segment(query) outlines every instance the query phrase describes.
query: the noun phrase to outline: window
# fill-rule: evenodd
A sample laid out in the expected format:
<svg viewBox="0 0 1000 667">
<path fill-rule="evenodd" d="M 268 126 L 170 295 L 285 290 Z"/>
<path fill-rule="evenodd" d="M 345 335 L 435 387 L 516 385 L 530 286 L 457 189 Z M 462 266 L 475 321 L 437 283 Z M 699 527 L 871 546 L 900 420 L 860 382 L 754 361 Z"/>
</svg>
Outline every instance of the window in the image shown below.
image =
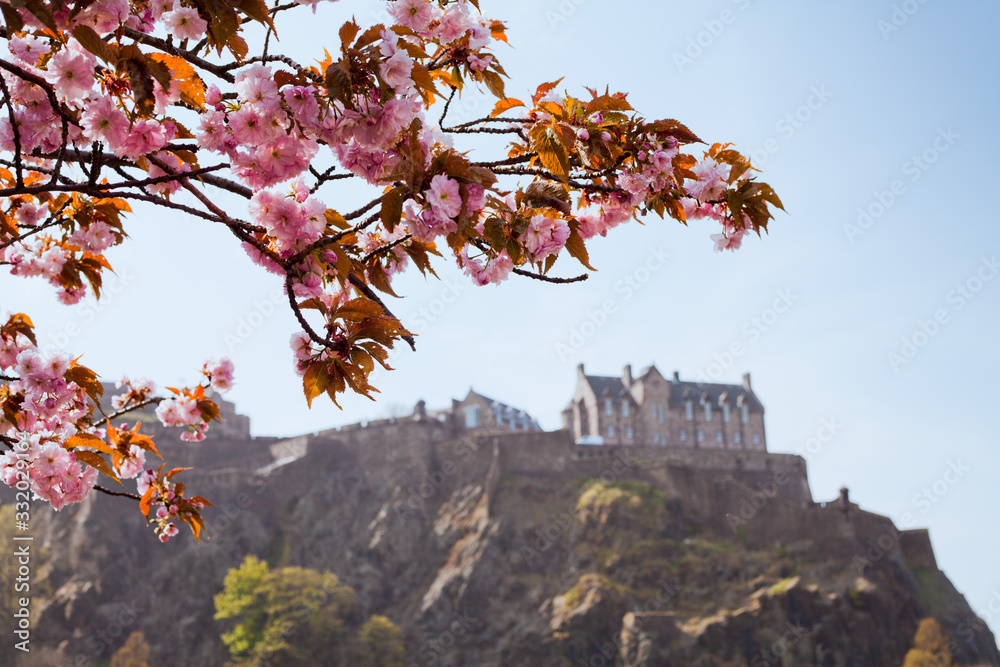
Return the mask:
<svg viewBox="0 0 1000 667">
<path fill-rule="evenodd" d="M 730 411 L 730 407 L 728 403 L 725 403 L 722 405 L 723 421 L 727 423 L 730 422 L 731 416 Z"/>
<path fill-rule="evenodd" d="M 654 445 L 658 445 L 659 443 L 659 435 L 658 433 L 654 433 L 652 437 L 652 441 Z"/>
<path fill-rule="evenodd" d="M 626 439 L 632 439 L 634 435 L 633 427 L 629 426 L 628 425 L 625 429 L 625 435 Z"/>
<path fill-rule="evenodd" d="M 479 406 L 473 406 L 465 409 L 465 425 L 467 429 L 479 428 L 480 424 L 479 411 Z"/>
<path fill-rule="evenodd" d="M 613 415 L 613 401 L 610 399 L 605 399 L 605 413 L 608 417 Z"/>
<path fill-rule="evenodd" d="M 679 432 L 679 437 L 680 441 L 684 442 L 687 441 L 688 435 L 687 430 L 682 428 Z"/>
<path fill-rule="evenodd" d="M 705 438 L 705 434 L 704 431 L 699 429 L 696 434 L 696 438 L 699 443 L 704 442 Z"/>
<path fill-rule="evenodd" d="M 704 404 L 704 418 L 707 422 L 712 420 L 712 407 L 710 403 L 706 402 Z"/>
<path fill-rule="evenodd" d="M 733 435 L 733 439 L 735 444 L 741 444 L 742 442 L 742 438 L 741 433 L 737 431 Z"/>
<path fill-rule="evenodd" d="M 741 406 L 741 419 L 743 423 L 749 423 L 749 407 L 745 404 Z"/>
<path fill-rule="evenodd" d="M 630 416 L 630 406 L 627 400 L 622 400 L 622 416 L 626 417 Z"/>
<path fill-rule="evenodd" d="M 665 422 L 665 412 L 663 404 L 658 403 L 654 405 L 657 409 L 657 419 L 661 424 Z"/>
<path fill-rule="evenodd" d="M 615 427 L 613 426 L 608 426 L 607 429 L 607 437 L 612 438 L 615 436 Z"/>
<path fill-rule="evenodd" d="M 715 435 L 715 439 L 716 443 L 722 444 L 724 442 L 724 438 L 723 433 L 721 430 L 717 430 Z"/>
<path fill-rule="evenodd" d="M 694 414 L 693 401 L 689 400 L 685 404 L 685 409 L 686 419 L 690 421 L 694 419 Z"/>
<path fill-rule="evenodd" d="M 759 433 L 755 432 L 752 436 L 752 440 L 754 445 L 760 445 L 761 443 L 761 438 Z"/>
</svg>

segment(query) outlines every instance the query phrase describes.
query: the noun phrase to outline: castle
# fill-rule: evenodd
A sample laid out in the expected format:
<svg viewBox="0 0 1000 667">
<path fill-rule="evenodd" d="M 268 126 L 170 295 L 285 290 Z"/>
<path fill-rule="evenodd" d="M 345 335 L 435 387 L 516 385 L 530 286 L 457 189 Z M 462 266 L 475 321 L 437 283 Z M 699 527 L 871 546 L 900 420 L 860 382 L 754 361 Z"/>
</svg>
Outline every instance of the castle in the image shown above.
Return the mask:
<svg viewBox="0 0 1000 667">
<path fill-rule="evenodd" d="M 677 371 L 669 381 L 652 365 L 633 378 L 631 365 L 625 365 L 622 378 L 588 375 L 580 363 L 576 392 L 568 407 L 562 413 L 564 428 L 572 433 L 577 444 L 642 445 L 704 449 L 767 451 L 763 418 L 764 408 L 752 390 L 749 374 L 743 375 L 743 385 L 709 384 L 681 381 Z"/>
</svg>

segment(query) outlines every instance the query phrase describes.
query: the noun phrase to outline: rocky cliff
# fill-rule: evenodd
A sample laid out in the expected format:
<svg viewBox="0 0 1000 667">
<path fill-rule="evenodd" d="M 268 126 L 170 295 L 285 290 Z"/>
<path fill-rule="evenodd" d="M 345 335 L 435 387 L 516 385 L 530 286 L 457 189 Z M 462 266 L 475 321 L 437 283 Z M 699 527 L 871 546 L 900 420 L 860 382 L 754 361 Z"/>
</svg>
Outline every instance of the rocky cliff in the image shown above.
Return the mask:
<svg viewBox="0 0 1000 667">
<path fill-rule="evenodd" d="M 389 424 L 282 442 L 262 439 L 202 445 L 161 444 L 170 461 L 200 466 L 188 485 L 217 504 L 206 515 L 210 540 L 197 544 L 187 535 L 162 546 L 145 526 L 134 502 L 98 495 L 56 513 L 34 506 L 36 545 L 46 553 L 37 567 L 50 589 L 40 600 L 32 637 L 33 665 L 42 664 L 36 649 L 49 646 L 58 665 L 102 664 L 133 630 L 142 630 L 152 647 L 154 665 L 216 666 L 227 658 L 211 603 L 227 571 L 251 553 L 275 566 L 296 565 L 334 573 L 355 590 L 364 615 L 385 614 L 406 632 L 407 664 L 451 667 L 481 665 L 609 666 L 700 665 L 821 665 L 825 667 L 900 666 L 921 618 L 934 616 L 952 639 L 954 660 L 962 665 L 1000 665 L 995 639 L 936 565 L 926 532 L 898 532 L 887 519 L 864 511 L 844 497 L 831 504 L 812 503 L 801 459 L 764 455 L 721 471 L 708 464 L 631 449 L 582 452 L 565 433 L 503 436 L 452 433 L 434 424 Z"/>
</svg>

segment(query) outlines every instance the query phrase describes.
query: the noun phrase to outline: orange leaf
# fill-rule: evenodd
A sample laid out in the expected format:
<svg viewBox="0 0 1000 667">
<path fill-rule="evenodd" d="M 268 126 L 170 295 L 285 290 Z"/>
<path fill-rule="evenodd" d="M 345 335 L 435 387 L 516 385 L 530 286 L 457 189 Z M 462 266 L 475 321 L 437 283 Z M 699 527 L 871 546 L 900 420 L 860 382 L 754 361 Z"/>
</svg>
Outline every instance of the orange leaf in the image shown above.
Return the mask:
<svg viewBox="0 0 1000 667">
<path fill-rule="evenodd" d="M 104 458 L 99 453 L 88 451 L 76 451 L 75 455 L 77 459 L 96 469 L 122 486 L 122 483 Z"/>
<path fill-rule="evenodd" d="M 303 387 L 308 406 L 311 408 L 312 400 L 328 389 L 327 388 L 329 383 L 325 362 L 317 362 L 309 366 L 303 378 Z"/>
<path fill-rule="evenodd" d="M 519 107 L 523 107 L 526 105 L 521 101 L 514 98 L 505 98 L 498 101 L 490 115 L 491 118 L 496 117 L 505 112 L 513 108 Z"/>
<path fill-rule="evenodd" d="M 146 491 L 142 497 L 140 501 L 140 509 L 144 515 L 148 517 L 149 512 L 151 503 L 153 498 L 154 491 L 154 487 L 150 486 Z"/>
<path fill-rule="evenodd" d="M 115 454 L 114 449 L 98 437 L 85 433 L 78 433 L 67 440 L 64 446 L 68 449 L 73 449 L 81 447 L 91 448 L 110 455 Z"/>
</svg>

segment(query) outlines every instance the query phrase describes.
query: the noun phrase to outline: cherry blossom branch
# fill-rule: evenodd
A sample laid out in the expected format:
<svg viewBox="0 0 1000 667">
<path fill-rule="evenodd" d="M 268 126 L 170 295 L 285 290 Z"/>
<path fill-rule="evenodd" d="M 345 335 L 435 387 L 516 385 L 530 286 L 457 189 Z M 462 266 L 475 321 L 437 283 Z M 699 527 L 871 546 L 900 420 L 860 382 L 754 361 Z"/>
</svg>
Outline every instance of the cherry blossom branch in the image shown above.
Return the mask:
<svg viewBox="0 0 1000 667">
<path fill-rule="evenodd" d="M 235 83 L 235 77 L 227 71 L 224 66 L 215 65 L 199 57 L 190 51 L 179 48 L 163 39 L 151 36 L 129 27 L 122 26 L 121 30 L 123 35 L 130 37 L 136 41 L 158 49 L 166 53 L 182 58 L 191 64 L 199 67 L 230 83 Z"/>
<path fill-rule="evenodd" d="M 80 125 L 79 121 L 67 114 L 62 104 L 60 104 L 53 89 L 45 79 L 30 72 L 5 60 L 0 57 L 0 68 L 9 71 L 24 80 L 39 86 L 45 92 L 53 112 L 57 113 L 66 120 L 79 127 Z"/>
<path fill-rule="evenodd" d="M 330 167 L 321 174 L 315 168 L 310 165 L 309 169 L 310 173 L 318 180 L 310 190 L 311 195 L 312 194 L 318 191 L 321 186 L 328 181 L 338 180 L 357 177 L 353 173 L 333 174 L 332 172 L 336 169 L 335 165 Z"/>
<path fill-rule="evenodd" d="M 451 92 L 447 99 L 439 121 L 439 125 L 443 130 L 445 118 L 448 112 L 453 99 L 456 94 L 458 89 L 454 86 L 450 86 Z"/>
<path fill-rule="evenodd" d="M 558 278 L 530 272 L 514 267 L 511 270 L 516 274 L 525 277 L 545 282 L 556 284 L 567 284 L 585 281 L 589 279 L 589 274 L 584 274 L 571 278 Z M 485 253 L 489 248 L 483 241 L 474 239 L 470 242 L 481 251 Z"/>
<path fill-rule="evenodd" d="M 349 235 L 363 230 L 380 219 L 380 213 L 376 213 L 352 228 L 337 233 L 331 236 L 319 239 L 286 260 L 279 260 L 278 263 L 286 268 L 294 266 L 300 262 L 313 251 L 338 243 L 343 238 Z"/>
<path fill-rule="evenodd" d="M 62 222 L 62 220 L 58 218 L 55 213 L 50 220 L 43 224 L 34 227 L 29 231 L 7 241 L 0 243 L 0 249 L 2 249 L 12 245 L 44 230 Z M 6 379 L 5 377 L 1 379 Z"/>
<path fill-rule="evenodd" d="M 67 149 L 68 139 L 68 124 L 66 115 L 60 112 L 61 132 L 60 146 L 51 178 L 49 184 L 53 186 L 58 182 L 59 177 L 63 164 L 65 154 Z"/>
<path fill-rule="evenodd" d="M 186 178 L 179 181 L 182 187 L 198 199 L 209 211 L 213 213 L 225 224 L 230 227 L 231 231 L 240 239 L 247 242 L 253 243 L 253 239 L 239 227 L 239 223 L 244 222 L 233 219 L 224 211 L 217 206 Z M 150 155 L 146 158 L 168 174 L 176 176 L 179 174 L 170 166 L 158 158 Z M 273 252 L 265 249 L 265 253 L 271 258 L 275 258 Z"/>
<path fill-rule="evenodd" d="M 231 219 L 226 220 L 200 210 L 181 204 L 150 195 L 146 195 L 139 193 L 117 193 L 116 197 L 152 203 L 163 207 L 181 211 L 201 218 L 213 222 L 217 222 L 228 226 L 236 224 L 248 231 L 254 232 L 259 231 L 264 231 L 263 228 L 253 225 L 244 221 Z"/>
<path fill-rule="evenodd" d="M 46 192 L 77 192 L 85 194 L 98 194 L 106 190 L 136 187 L 143 187 L 163 183 L 180 181 L 192 177 L 230 167 L 227 163 L 191 171 L 132 181 L 104 184 L 89 184 L 56 185 L 50 184 L 0 189 L 0 197 L 6 197 L 25 194 L 38 194 Z M 156 158 L 149 157 L 150 161 L 156 161 Z"/>
<path fill-rule="evenodd" d="M 501 175 L 531 175 L 540 177 L 554 182 L 565 183 L 576 189 L 600 192 L 616 193 L 623 192 L 621 188 L 610 186 L 580 182 L 571 178 L 567 180 L 553 173 L 543 169 L 524 167 L 512 167 L 510 168 L 504 168 L 494 169 L 494 174 Z M 578 177 L 589 178 L 593 177 L 588 175 Z"/>
<path fill-rule="evenodd" d="M 485 117 L 457 125 L 449 129 L 458 129 L 467 128 L 477 124 L 493 122 L 502 123 L 515 123 L 534 124 L 538 122 L 537 119 L 525 118 Z"/>
<path fill-rule="evenodd" d="M 348 278 L 352 285 L 368 298 L 380 306 L 386 315 L 398 321 L 401 321 L 395 316 L 381 299 L 366 283 L 353 273 L 351 273 Z M 416 351 L 415 342 L 412 336 L 408 334 L 404 334 L 400 337 L 409 344 L 411 350 Z"/>
<path fill-rule="evenodd" d="M 366 265 L 374 257 L 387 253 L 397 246 L 409 241 L 412 237 L 409 233 L 404 236 L 390 243 L 380 247 L 372 251 L 363 257 L 360 261 L 361 265 Z"/>
<path fill-rule="evenodd" d="M 250 58 L 240 62 L 236 62 L 223 66 L 226 71 L 230 71 L 255 63 L 281 62 L 291 67 L 311 80 L 317 83 L 322 83 L 323 80 L 321 76 L 297 63 L 292 58 L 282 55 L 265 55 Z"/>
<path fill-rule="evenodd" d="M 9 89 L 3 77 L 0 77 L 0 88 L 4 95 L 4 102 L 8 109 L 8 115 L 12 130 L 15 153 L 15 158 L 14 160 L 17 186 L 23 187 L 24 183 L 23 178 L 23 169 L 21 143 L 19 125 L 16 121 L 15 114 Z"/>
<path fill-rule="evenodd" d="M 91 163 L 95 160 L 99 159 L 101 163 L 110 166 L 123 166 L 139 168 L 136 164 L 105 152 L 100 152 L 99 157 L 95 157 L 93 151 L 82 151 L 74 149 L 66 151 L 66 160 L 75 163 Z M 205 183 L 248 199 L 252 197 L 254 191 L 235 182 L 210 173 L 199 178 Z M 168 151 L 173 150 L 187 150 L 191 152 L 197 152 L 199 148 L 193 145 L 181 145 L 169 144 L 160 150 Z M 40 168 L 36 170 L 46 173 L 51 173 Z M 51 157 L 47 155 L 39 155 L 44 158 Z"/>
<path fill-rule="evenodd" d="M 529 162 L 536 157 L 538 154 L 534 152 L 530 152 L 521 155 L 501 160 L 490 162 L 479 162 L 471 163 L 475 166 L 483 167 L 491 169 L 497 167 L 514 165 Z"/>
<path fill-rule="evenodd" d="M 93 489 L 104 494 L 117 497 L 124 497 L 138 501 L 142 500 L 141 496 L 128 492 L 120 492 L 112 491 L 100 485 L 95 485 Z"/>
<path fill-rule="evenodd" d="M 357 210 L 347 214 L 344 216 L 345 220 L 352 220 L 359 217 L 364 214 L 375 206 L 381 203 L 383 199 L 383 196 L 379 196 Z"/>
<path fill-rule="evenodd" d="M 286 273 L 285 286 L 289 304 L 294 315 L 303 329 L 312 340 L 326 348 L 331 348 L 333 341 L 326 339 L 320 337 L 305 318 L 298 303 L 297 303 L 292 282 L 293 278 L 290 273 Z"/>
<path fill-rule="evenodd" d="M 132 406 L 127 406 L 111 414 L 105 416 L 107 420 L 113 420 L 132 412 L 154 404 L 158 404 L 164 400 L 167 400 L 163 397 L 154 397 L 141 402 Z"/>
<path fill-rule="evenodd" d="M 516 274 L 525 277 L 545 282 L 557 284 L 567 284 L 585 281 L 589 279 L 589 274 L 584 274 L 571 278 L 562 278 L 552 277 L 527 271 L 515 267 L 511 270 Z"/>
<path fill-rule="evenodd" d="M 449 133 L 458 134 L 462 133 L 467 134 L 481 133 L 488 134 L 517 134 L 523 137 L 523 128 L 514 128 L 464 127 L 453 127 L 451 128 L 442 128 L 442 132 Z"/>
</svg>

